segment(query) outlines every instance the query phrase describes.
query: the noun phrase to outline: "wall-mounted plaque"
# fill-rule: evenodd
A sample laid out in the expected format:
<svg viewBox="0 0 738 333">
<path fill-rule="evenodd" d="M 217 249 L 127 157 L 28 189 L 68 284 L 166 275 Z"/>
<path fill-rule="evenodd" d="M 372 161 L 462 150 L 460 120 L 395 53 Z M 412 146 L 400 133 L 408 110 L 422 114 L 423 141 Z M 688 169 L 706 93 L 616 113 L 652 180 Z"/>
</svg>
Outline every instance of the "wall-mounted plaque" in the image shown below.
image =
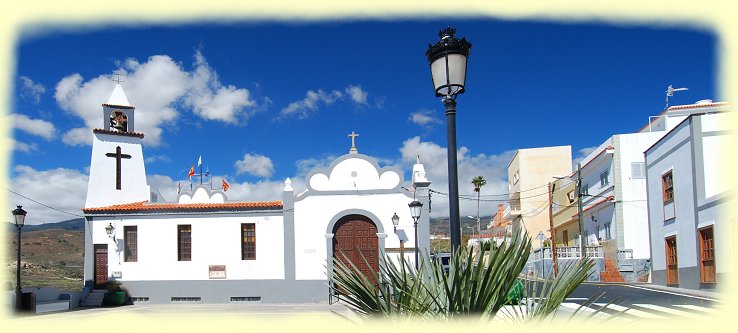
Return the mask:
<svg viewBox="0 0 738 333">
<path fill-rule="evenodd" d="M 226 277 L 226 266 L 224 265 L 209 265 L 209 278 L 212 279 L 225 279 Z"/>
<path fill-rule="evenodd" d="M 112 271 L 111 274 L 113 278 L 122 278 L 122 271 Z"/>
</svg>

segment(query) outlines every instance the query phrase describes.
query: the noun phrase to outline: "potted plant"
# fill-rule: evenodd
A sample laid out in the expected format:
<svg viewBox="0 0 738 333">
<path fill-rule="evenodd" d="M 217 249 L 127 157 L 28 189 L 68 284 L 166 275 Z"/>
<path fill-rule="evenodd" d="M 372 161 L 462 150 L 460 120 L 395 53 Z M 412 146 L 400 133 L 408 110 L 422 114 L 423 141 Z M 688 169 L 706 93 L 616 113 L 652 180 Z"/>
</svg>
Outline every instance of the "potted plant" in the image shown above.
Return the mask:
<svg viewBox="0 0 738 333">
<path fill-rule="evenodd" d="M 128 290 L 122 286 L 121 282 L 117 281 L 109 281 L 107 285 L 107 292 L 103 299 L 103 304 L 107 306 L 119 306 L 124 304 L 128 301 L 129 295 Z"/>
</svg>

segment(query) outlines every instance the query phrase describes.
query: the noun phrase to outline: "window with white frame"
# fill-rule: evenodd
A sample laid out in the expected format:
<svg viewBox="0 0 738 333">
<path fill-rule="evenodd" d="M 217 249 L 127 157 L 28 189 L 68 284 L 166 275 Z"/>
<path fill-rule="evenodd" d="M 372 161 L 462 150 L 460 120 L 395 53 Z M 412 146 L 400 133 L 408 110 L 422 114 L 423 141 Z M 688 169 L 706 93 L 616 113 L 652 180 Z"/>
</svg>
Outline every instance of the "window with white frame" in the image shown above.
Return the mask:
<svg viewBox="0 0 738 333">
<path fill-rule="evenodd" d="M 600 174 L 600 183 L 601 187 L 603 187 L 609 184 L 609 172 L 607 169 Z"/>
</svg>

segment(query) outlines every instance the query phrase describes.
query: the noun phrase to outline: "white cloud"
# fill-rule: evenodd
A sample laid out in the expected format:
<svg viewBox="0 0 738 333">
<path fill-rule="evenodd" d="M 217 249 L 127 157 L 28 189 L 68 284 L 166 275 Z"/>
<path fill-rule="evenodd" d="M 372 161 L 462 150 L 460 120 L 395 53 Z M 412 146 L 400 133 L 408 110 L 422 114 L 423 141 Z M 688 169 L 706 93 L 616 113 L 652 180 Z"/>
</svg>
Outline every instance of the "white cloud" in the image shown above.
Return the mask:
<svg viewBox="0 0 738 333">
<path fill-rule="evenodd" d="M 329 105 L 333 104 L 338 99 L 342 97 L 341 92 L 334 90 L 329 93 L 327 93 L 322 90 L 314 91 L 309 89 L 302 101 L 296 101 L 291 103 L 280 111 L 280 118 L 293 117 L 300 119 L 308 118 L 311 114 L 317 112 L 320 104 Z"/>
<path fill-rule="evenodd" d="M 14 114 L 10 116 L 12 117 L 13 127 L 23 131 L 30 134 L 42 137 L 48 141 L 52 140 L 56 135 L 56 130 L 53 124 L 49 122 L 39 119 L 32 119 L 24 115 L 20 114 Z"/>
<path fill-rule="evenodd" d="M 460 147 L 457 152 L 459 191 L 460 195 L 467 195 L 475 197 L 474 187 L 471 183 L 472 178 L 476 176 L 482 176 L 487 180 L 487 184 L 482 190 L 481 195 L 504 194 L 508 193 L 507 182 L 507 166 L 515 151 L 509 151 L 496 155 L 490 155 L 482 154 L 472 155 L 467 147 Z M 405 141 L 400 149 L 402 156 L 402 164 L 404 169 L 411 170 L 416 160 L 416 155 L 421 154 L 420 159 L 426 170 L 428 179 L 432 181 L 431 188 L 439 192 L 448 193 L 448 185 L 447 154 L 446 148 L 432 142 L 422 142 L 419 137 L 413 137 Z M 448 197 L 436 195 L 432 197 L 432 208 L 431 217 L 448 217 Z M 482 198 L 487 200 L 498 199 L 503 201 L 482 201 L 480 205 L 481 215 L 485 216 L 493 214 L 496 210 L 498 203 L 505 203 L 506 195 Z M 466 200 L 460 199 L 460 216 L 476 215 L 477 204 L 476 200 Z M 406 186 L 410 186 L 408 178 Z"/>
<path fill-rule="evenodd" d="M 36 83 L 26 76 L 20 76 L 21 85 L 20 86 L 21 90 L 20 92 L 22 97 L 30 99 L 33 103 L 38 104 L 40 100 L 41 95 L 46 91 L 45 87 L 41 83 Z"/>
<path fill-rule="evenodd" d="M 152 155 L 150 156 L 145 158 L 145 163 L 153 163 L 161 161 L 162 162 L 170 162 L 171 160 L 168 156 L 164 155 Z"/>
<path fill-rule="evenodd" d="M 573 169 L 576 170 L 577 163 L 581 162 L 584 158 L 588 156 L 591 152 L 598 148 L 598 146 L 591 146 L 593 147 L 588 147 L 582 148 L 578 150 L 578 154 L 574 157 L 572 161 Z"/>
<path fill-rule="evenodd" d="M 82 146 L 91 144 L 93 136 L 92 132 L 89 128 L 83 127 L 81 128 L 75 128 L 68 131 L 63 134 L 62 138 L 62 142 L 68 145 L 73 146 Z"/>
<path fill-rule="evenodd" d="M 144 143 L 153 146 L 162 145 L 162 134 L 165 128 L 176 123 L 179 111 L 175 108 L 181 100 L 183 105 L 192 109 L 193 113 L 206 120 L 215 120 L 233 124 L 244 123 L 257 108 L 256 103 L 250 99 L 249 91 L 231 86 L 223 86 L 214 69 L 210 67 L 201 53 L 197 51 L 193 70 L 189 72 L 167 55 L 158 55 L 152 56 L 142 63 L 135 59 L 126 59 L 116 71 L 125 75 L 124 90 L 129 100 L 136 108 L 136 118 L 135 131 L 145 133 Z M 87 81 L 78 73 L 66 76 L 56 84 L 55 99 L 62 109 L 82 119 L 86 127 L 73 129 L 63 135 L 63 141 L 70 145 L 91 144 L 91 135 L 82 135 L 81 130 L 89 131 L 103 126 L 102 112 L 100 104 L 107 101 L 115 85 L 108 74 L 100 75 Z"/>
<path fill-rule="evenodd" d="M 217 120 L 234 124 L 239 122 L 239 114 L 243 112 L 246 107 L 254 107 L 256 104 L 250 97 L 249 91 L 243 88 L 239 89 L 231 85 L 223 86 L 219 80 L 217 74 L 209 65 L 200 51 L 197 51 L 195 55 L 195 69 L 191 76 L 189 91 L 186 95 L 184 100 L 185 104 L 191 107 L 195 113 L 204 119 L 211 120 Z"/>
<path fill-rule="evenodd" d="M 339 157 L 334 155 L 330 155 L 320 158 L 314 158 L 302 159 L 295 162 L 297 169 L 297 173 L 296 177 L 305 178 L 308 173 L 316 169 L 327 169 L 333 161 Z"/>
<path fill-rule="evenodd" d="M 357 85 L 350 85 L 344 90 L 348 95 L 352 101 L 358 104 L 366 105 L 367 103 L 367 99 L 368 93 L 362 90 L 361 86 Z"/>
<path fill-rule="evenodd" d="M 37 144 L 33 143 L 26 143 L 10 139 L 9 138 L 12 149 L 22 152 L 27 153 L 38 150 L 38 148 Z"/>
<path fill-rule="evenodd" d="M 416 112 L 411 113 L 409 120 L 415 124 L 421 126 L 430 126 L 436 124 L 440 124 L 442 123 L 441 119 L 434 117 L 432 111 L 426 110 L 421 110 Z"/>
<path fill-rule="evenodd" d="M 82 215 L 81 209 L 84 205 L 88 180 L 88 175 L 77 170 L 61 168 L 51 169 L 42 171 L 36 170 L 29 166 L 19 165 L 14 168 L 16 174 L 10 181 L 9 188 L 15 192 L 57 209 L 77 215 Z M 11 193 L 8 201 L 14 205 L 21 205 L 28 212 L 26 223 L 31 224 L 36 224 L 61 221 L 79 217 L 60 212 L 43 206 L 34 202 Z"/>
<path fill-rule="evenodd" d="M 270 158 L 262 155 L 254 154 L 245 154 L 242 160 L 235 161 L 236 173 L 241 174 L 245 173 L 264 178 L 269 178 L 275 172 L 274 167 L 272 162 Z"/>
</svg>

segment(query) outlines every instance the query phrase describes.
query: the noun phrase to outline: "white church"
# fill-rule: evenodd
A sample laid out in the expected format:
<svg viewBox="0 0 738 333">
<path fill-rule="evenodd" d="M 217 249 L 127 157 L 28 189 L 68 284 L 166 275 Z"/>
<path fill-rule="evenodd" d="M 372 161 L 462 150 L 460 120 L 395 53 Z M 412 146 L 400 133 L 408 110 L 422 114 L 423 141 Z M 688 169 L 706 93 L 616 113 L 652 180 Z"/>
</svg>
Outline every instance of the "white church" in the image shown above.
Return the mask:
<svg viewBox="0 0 738 333">
<path fill-rule="evenodd" d="M 295 195 L 290 179 L 285 179 L 282 197 L 266 202 L 230 201 L 224 191 L 200 185 L 179 194 L 175 202 L 165 202 L 157 189 L 147 184 L 142 145 L 144 134 L 135 131 L 135 108 L 128 101 L 121 86 L 117 83 L 107 103 L 102 104 L 102 128 L 94 129 L 89 181 L 85 205 L 85 252 L 84 275 L 86 290 L 103 289 L 108 281 L 118 280 L 128 289 L 135 303 L 168 303 L 181 302 L 214 303 L 251 302 L 276 303 L 327 302 L 333 291 L 330 287 L 334 258 L 344 252 L 362 271 L 377 270 L 385 252 L 394 261 L 398 260 L 402 238 L 406 260 L 412 264 L 414 257 L 414 228 L 408 205 L 415 199 L 423 203 L 421 216 L 417 226 L 419 253 L 429 253 L 429 182 L 420 161 L 412 169 L 412 191 L 403 190 L 403 171 L 395 167 L 380 168 L 376 160 L 358 152 L 355 146 L 325 169 L 312 170 L 306 177 L 306 192 Z M 401 219 L 395 231 L 392 220 L 394 213 Z M 360 258 L 360 253 L 368 259 L 369 267 Z"/>
</svg>

